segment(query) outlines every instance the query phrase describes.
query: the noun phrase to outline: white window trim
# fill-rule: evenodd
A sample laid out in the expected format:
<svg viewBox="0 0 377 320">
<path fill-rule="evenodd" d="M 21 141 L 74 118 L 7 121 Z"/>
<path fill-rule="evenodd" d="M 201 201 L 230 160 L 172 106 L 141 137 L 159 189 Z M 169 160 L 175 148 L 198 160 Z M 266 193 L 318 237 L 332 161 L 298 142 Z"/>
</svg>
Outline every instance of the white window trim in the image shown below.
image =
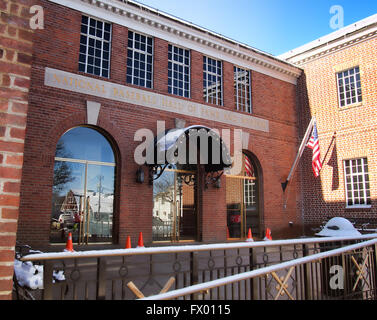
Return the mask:
<svg viewBox="0 0 377 320">
<path fill-rule="evenodd" d="M 128 50 L 132 50 L 132 65 L 133 65 L 135 52 L 143 54 L 145 54 L 145 63 L 147 66 L 147 56 L 151 56 L 152 60 L 151 65 L 151 86 L 150 88 L 146 85 L 147 81 L 146 72 L 147 74 L 147 68 L 145 71 L 145 79 L 144 77 L 145 85 L 143 86 L 135 84 L 134 83 L 134 72 L 135 70 L 133 66 L 132 68 L 132 83 L 128 83 L 130 84 L 145 88 L 152 89 L 154 88 L 154 37 L 150 35 L 137 31 L 130 29 L 129 28 L 128 32 L 132 32 L 134 33 L 133 44 L 133 48 L 129 48 L 128 45 L 127 46 L 127 55 L 126 59 L 128 59 Z M 148 53 L 147 50 L 147 45 L 145 51 L 143 51 L 134 47 L 135 38 L 135 34 L 138 34 L 152 39 L 152 53 Z M 127 32 L 127 44 L 128 44 L 129 37 Z"/>
<path fill-rule="evenodd" d="M 172 68 L 174 64 L 175 64 L 179 65 L 183 67 L 183 71 L 187 66 L 189 68 L 188 77 L 188 82 L 189 86 L 188 93 L 188 97 L 186 97 L 184 93 L 185 91 L 184 87 L 183 90 L 183 96 L 182 96 L 178 94 L 176 95 L 179 96 L 186 98 L 191 98 L 191 53 L 190 49 L 185 48 L 180 46 L 175 45 L 175 44 L 170 43 L 168 44 L 172 46 L 172 58 L 170 61 L 168 58 L 168 62 L 172 62 Z M 185 50 L 189 52 L 189 64 L 187 65 L 183 62 L 181 63 L 177 61 L 176 62 L 173 58 L 174 51 L 173 53 L 175 47 L 179 49 L 181 49 Z M 171 76 L 172 84 L 172 89 L 174 89 L 173 82 L 175 78 L 173 76 L 173 68 L 172 70 L 172 78 Z M 183 74 L 184 77 L 186 75 L 184 71 Z M 183 81 L 183 84 L 185 84 L 185 81 Z M 172 94 L 174 94 L 173 91 Z"/>
<path fill-rule="evenodd" d="M 89 20 L 88 21 L 88 27 L 87 34 L 83 34 L 81 31 L 82 21 L 80 24 L 80 36 L 82 35 L 86 36 L 86 50 L 85 54 L 86 58 L 85 65 L 85 73 L 91 74 L 97 76 L 104 77 L 102 78 L 110 79 L 111 77 L 111 62 L 112 40 L 112 33 L 113 27 L 111 22 L 86 14 L 82 14 L 82 16 L 86 16 L 88 19 L 92 19 L 99 21 L 103 23 L 102 31 L 103 37 L 104 36 L 104 32 L 105 24 L 106 23 L 110 25 L 110 36 L 109 40 L 105 40 L 104 38 L 105 37 L 100 38 L 89 34 L 89 30 L 90 26 Z M 88 64 L 88 58 L 89 42 L 89 38 L 93 38 L 95 40 L 100 40 L 101 42 L 101 64 L 100 71 L 101 69 L 100 75 L 96 75 L 93 73 L 89 73 L 87 72 Z M 109 62 L 108 71 L 108 77 L 102 76 L 102 72 L 103 66 L 102 68 L 103 58 L 103 43 L 108 41 L 109 45 L 109 55 L 108 64 Z"/>
<path fill-rule="evenodd" d="M 203 68 L 203 74 L 204 72 L 206 73 L 213 76 L 220 77 L 220 88 L 221 98 L 219 102 L 218 95 L 219 89 L 218 91 L 218 86 L 216 86 L 216 103 L 214 103 L 209 101 L 208 88 L 208 78 L 207 76 L 206 83 L 206 88 L 203 88 L 203 92 L 205 89 L 206 93 L 205 102 L 210 103 L 216 105 L 223 106 L 224 97 L 223 74 L 223 61 L 218 59 L 213 58 L 208 56 L 203 57 L 207 59 L 206 62 L 206 66 L 208 66 L 208 59 L 215 60 L 217 62 L 221 61 L 221 72 L 220 74 L 208 71 L 208 68 L 206 69 Z"/>
<path fill-rule="evenodd" d="M 234 73 L 234 77 L 235 85 L 234 83 L 235 88 L 235 92 L 234 92 L 236 99 L 236 110 L 246 112 L 251 114 L 252 112 L 252 104 L 251 85 L 251 74 L 250 70 L 238 66 L 234 66 L 233 69 L 236 68 L 236 73 L 235 71 Z M 248 76 L 249 82 L 247 86 L 249 90 L 246 90 L 246 84 L 245 87 L 245 92 L 244 90 L 245 98 L 247 95 L 249 102 L 244 108 L 248 110 L 243 110 L 239 103 L 238 86 L 241 83 L 236 76 L 238 74 L 238 70 L 237 69 L 240 69 L 248 73 Z"/>
<path fill-rule="evenodd" d="M 345 72 L 345 71 L 349 71 L 353 69 L 359 68 L 359 72 L 358 73 L 360 76 L 360 90 L 361 88 L 361 73 L 359 65 L 355 66 L 347 69 L 345 69 L 336 73 L 336 81 L 338 97 L 338 102 L 339 108 L 346 108 L 355 105 L 360 104 L 363 102 L 362 95 L 362 89 L 361 92 L 361 98 L 360 102 L 358 96 L 357 92 L 358 88 L 357 89 L 356 71 L 353 76 L 354 80 L 355 89 L 354 87 L 356 101 L 355 102 L 347 103 L 346 90 L 346 85 L 344 76 L 342 76 L 341 80 L 343 85 L 344 91 L 343 90 L 344 98 L 344 103 L 345 103 L 342 107 L 341 102 L 339 82 L 340 79 L 338 77 L 339 74 Z M 348 78 L 350 78 L 349 75 Z M 352 101 L 352 96 L 351 99 Z"/>
<path fill-rule="evenodd" d="M 354 209 L 357 208 L 371 208 L 371 204 L 367 204 L 367 195 L 366 191 L 367 191 L 365 178 L 364 163 L 364 159 L 367 159 L 367 157 L 360 157 L 362 158 L 347 159 L 343 160 L 344 178 L 345 193 L 346 203 L 346 208 Z M 351 191 L 352 197 L 352 202 L 355 202 L 354 195 L 354 190 L 353 179 L 352 179 L 354 175 L 362 175 L 363 177 L 363 182 L 364 200 L 365 204 L 351 204 L 353 205 L 348 204 L 349 200 L 348 193 L 348 191 Z M 362 171 L 357 173 L 353 173 L 352 170 L 352 165 L 350 165 L 350 173 L 349 175 L 351 179 L 351 190 L 348 190 L 347 185 L 346 160 L 347 161 L 352 161 L 357 160 L 360 159 L 362 160 Z"/>
</svg>

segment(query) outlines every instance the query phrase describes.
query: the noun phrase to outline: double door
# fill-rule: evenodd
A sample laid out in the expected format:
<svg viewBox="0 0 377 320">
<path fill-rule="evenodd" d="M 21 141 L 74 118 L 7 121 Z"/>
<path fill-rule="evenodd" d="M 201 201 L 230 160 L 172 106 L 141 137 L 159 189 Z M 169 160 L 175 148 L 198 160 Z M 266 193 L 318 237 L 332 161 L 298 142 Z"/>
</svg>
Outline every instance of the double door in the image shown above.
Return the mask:
<svg viewBox="0 0 377 320">
<path fill-rule="evenodd" d="M 253 235 L 260 235 L 259 193 L 258 190 L 258 180 L 256 176 L 254 168 L 251 169 L 251 174 L 247 175 L 244 169 L 238 176 L 230 175 L 226 175 L 226 192 L 227 214 L 227 238 L 246 238 L 250 227 Z M 244 159 L 243 163 L 245 163 L 245 155 Z"/>
<path fill-rule="evenodd" d="M 195 190 L 195 178 L 196 172 L 192 171 L 180 170 L 175 167 L 171 169 L 165 169 L 163 173 L 153 182 L 153 211 L 152 234 L 153 241 L 168 241 L 197 240 L 197 216 Z"/>
</svg>

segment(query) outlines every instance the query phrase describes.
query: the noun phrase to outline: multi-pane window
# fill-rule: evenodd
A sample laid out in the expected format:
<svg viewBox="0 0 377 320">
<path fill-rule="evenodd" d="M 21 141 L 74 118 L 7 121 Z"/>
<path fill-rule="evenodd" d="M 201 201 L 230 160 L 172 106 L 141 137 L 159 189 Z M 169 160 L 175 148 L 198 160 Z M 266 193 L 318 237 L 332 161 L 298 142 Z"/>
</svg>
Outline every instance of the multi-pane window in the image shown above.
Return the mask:
<svg viewBox="0 0 377 320">
<path fill-rule="evenodd" d="M 346 195 L 347 206 L 369 206 L 371 203 L 370 190 L 370 186 L 368 168 L 367 158 L 360 158 L 356 159 L 346 160 L 344 162 L 345 177 Z"/>
<path fill-rule="evenodd" d="M 109 77 L 110 59 L 111 35 L 111 24 L 86 16 L 82 16 L 80 43 L 79 66 L 79 71 L 104 77 Z"/>
<path fill-rule="evenodd" d="M 251 100 L 250 71 L 234 66 L 234 91 L 235 105 L 237 110 L 246 112 L 251 113 L 252 111 Z"/>
<path fill-rule="evenodd" d="M 130 31 L 128 33 L 128 41 L 127 64 L 127 75 L 126 82 L 132 84 L 137 85 L 148 88 L 152 88 L 153 56 L 153 38 Z"/>
<path fill-rule="evenodd" d="M 256 205 L 256 187 L 255 180 L 246 180 L 245 178 L 244 183 L 244 201 L 246 206 L 251 206 Z"/>
<path fill-rule="evenodd" d="M 223 105 L 222 88 L 222 62 L 205 56 L 203 58 L 203 97 L 206 102 L 219 105 Z"/>
<path fill-rule="evenodd" d="M 169 44 L 168 49 L 168 92 L 176 95 L 189 98 L 190 96 L 190 51 L 186 49 L 180 48 Z"/>
<path fill-rule="evenodd" d="M 361 84 L 360 77 L 360 72 L 359 67 L 356 67 L 337 73 L 338 92 L 339 102 L 341 107 L 342 107 L 357 103 L 362 102 Z"/>
</svg>

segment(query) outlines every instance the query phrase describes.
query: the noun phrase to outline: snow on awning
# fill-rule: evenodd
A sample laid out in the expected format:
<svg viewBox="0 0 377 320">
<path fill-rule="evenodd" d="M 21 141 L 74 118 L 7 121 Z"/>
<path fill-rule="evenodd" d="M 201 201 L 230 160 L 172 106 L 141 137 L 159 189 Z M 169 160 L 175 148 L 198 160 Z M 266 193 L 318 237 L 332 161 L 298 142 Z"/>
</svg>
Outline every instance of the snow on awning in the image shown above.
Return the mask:
<svg viewBox="0 0 377 320">
<path fill-rule="evenodd" d="M 204 126 L 196 125 L 183 128 L 179 128 L 167 130 L 163 134 L 156 137 L 154 143 L 154 157 L 155 163 L 147 165 L 157 165 L 175 164 L 188 170 L 193 168 L 198 164 L 197 155 L 200 151 L 200 163 L 205 165 L 205 172 L 213 172 L 222 170 L 232 165 L 232 161 L 228 147 L 216 131 Z"/>
</svg>

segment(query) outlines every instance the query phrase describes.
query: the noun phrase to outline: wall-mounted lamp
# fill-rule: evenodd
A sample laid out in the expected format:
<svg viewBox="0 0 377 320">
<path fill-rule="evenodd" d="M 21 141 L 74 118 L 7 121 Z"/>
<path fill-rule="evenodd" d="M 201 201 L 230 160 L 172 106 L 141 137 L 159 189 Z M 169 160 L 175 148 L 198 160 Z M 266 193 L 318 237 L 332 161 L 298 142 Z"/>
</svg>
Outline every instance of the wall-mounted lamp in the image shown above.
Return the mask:
<svg viewBox="0 0 377 320">
<path fill-rule="evenodd" d="M 144 181 L 144 172 L 142 168 L 143 167 L 139 167 L 136 172 L 136 182 L 141 183 L 145 182 Z"/>
<path fill-rule="evenodd" d="M 214 184 L 214 187 L 217 188 L 221 188 L 221 181 L 220 177 L 219 177 Z"/>
</svg>

